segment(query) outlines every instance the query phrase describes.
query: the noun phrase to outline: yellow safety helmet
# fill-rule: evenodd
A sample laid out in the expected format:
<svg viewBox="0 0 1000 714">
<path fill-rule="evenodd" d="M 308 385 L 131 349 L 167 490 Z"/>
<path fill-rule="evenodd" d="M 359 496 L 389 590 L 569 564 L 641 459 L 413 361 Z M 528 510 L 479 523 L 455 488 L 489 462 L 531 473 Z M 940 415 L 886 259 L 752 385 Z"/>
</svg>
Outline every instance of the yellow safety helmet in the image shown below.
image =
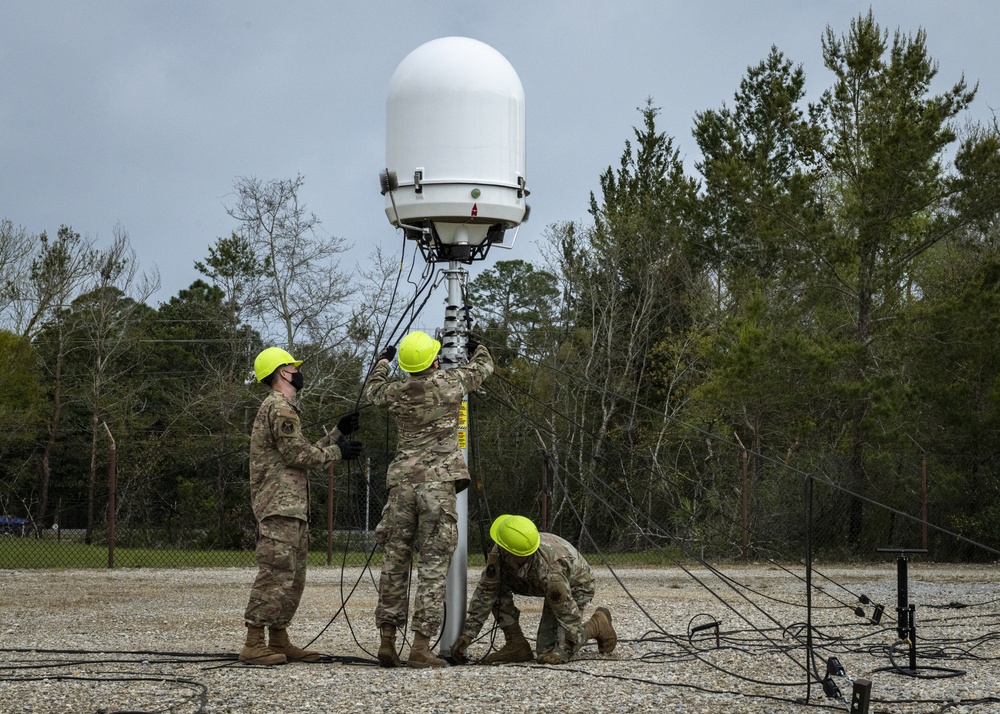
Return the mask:
<svg viewBox="0 0 1000 714">
<path fill-rule="evenodd" d="M 528 556 L 532 554 L 538 549 L 540 541 L 538 529 L 530 519 L 517 515 L 502 515 L 493 522 L 490 529 L 490 535 L 493 541 L 502 548 L 516 556 Z"/>
<path fill-rule="evenodd" d="M 400 342 L 398 352 L 398 362 L 401 369 L 409 373 L 421 372 L 431 366 L 441 347 L 441 343 L 422 331 L 415 331 L 406 335 Z"/>
<path fill-rule="evenodd" d="M 254 371 L 257 381 L 260 382 L 264 379 L 269 376 L 279 367 L 284 365 L 291 364 L 297 367 L 302 364 L 302 360 L 295 360 L 286 350 L 276 347 L 269 347 L 260 352 L 255 359 L 254 364 Z"/>
</svg>

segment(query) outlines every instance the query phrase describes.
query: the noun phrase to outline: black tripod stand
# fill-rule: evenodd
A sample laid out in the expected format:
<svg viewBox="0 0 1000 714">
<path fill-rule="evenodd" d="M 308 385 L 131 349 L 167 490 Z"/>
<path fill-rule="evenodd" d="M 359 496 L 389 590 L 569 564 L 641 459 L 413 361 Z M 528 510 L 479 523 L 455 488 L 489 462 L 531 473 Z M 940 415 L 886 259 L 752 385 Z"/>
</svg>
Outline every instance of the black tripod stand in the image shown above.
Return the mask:
<svg viewBox="0 0 1000 714">
<path fill-rule="evenodd" d="M 889 548 L 876 548 L 877 552 L 897 553 L 897 634 L 899 639 L 908 646 L 908 667 L 897 665 L 892 655 L 896 645 L 890 647 L 889 655 L 893 666 L 878 669 L 874 671 L 887 671 L 913 677 L 930 678 L 944 678 L 964 675 L 966 671 L 948 668 L 917 665 L 916 624 L 915 605 L 909 602 L 908 581 L 908 565 L 907 554 L 927 554 L 927 549 Z M 933 671 L 937 674 L 927 674 Z"/>
</svg>

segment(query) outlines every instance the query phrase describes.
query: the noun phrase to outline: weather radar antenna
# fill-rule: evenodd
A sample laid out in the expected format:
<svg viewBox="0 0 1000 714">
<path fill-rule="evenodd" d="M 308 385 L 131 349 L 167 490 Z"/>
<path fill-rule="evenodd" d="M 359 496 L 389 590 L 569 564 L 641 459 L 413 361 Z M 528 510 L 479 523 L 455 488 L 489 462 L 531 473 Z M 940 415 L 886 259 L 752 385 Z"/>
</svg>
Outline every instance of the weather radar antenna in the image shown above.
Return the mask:
<svg viewBox="0 0 1000 714">
<path fill-rule="evenodd" d="M 485 258 L 491 244 L 504 242 L 505 231 L 522 223 L 529 213 L 525 172 L 525 129 L 524 90 L 516 73 L 505 57 L 487 44 L 466 37 L 444 37 L 418 46 L 399 64 L 390 81 L 387 102 L 386 141 L 386 168 L 380 175 L 382 194 L 386 196 L 386 215 L 391 224 L 404 230 L 407 238 L 417 242 L 427 262 L 470 262 Z"/>
<path fill-rule="evenodd" d="M 464 303 L 469 273 L 461 265 L 484 259 L 493 244 L 503 244 L 507 230 L 518 228 L 529 216 L 525 168 L 525 125 L 524 92 L 518 75 L 505 57 L 486 43 L 464 37 L 443 37 L 418 46 L 401 61 L 390 80 L 387 99 L 385 168 L 380 174 L 381 194 L 386 197 L 385 212 L 390 223 L 418 244 L 426 263 L 448 263 L 445 273 L 448 295 L 444 324 L 440 333 L 442 369 L 459 366 L 466 352 L 469 306 Z M 466 593 L 468 504 L 467 490 L 457 495 L 458 541 L 446 582 L 446 619 L 441 638 L 441 653 L 448 658 L 451 644 L 460 636 L 466 613 Z M 467 463 L 467 403 L 463 403 L 459 427 L 459 443 Z"/>
</svg>

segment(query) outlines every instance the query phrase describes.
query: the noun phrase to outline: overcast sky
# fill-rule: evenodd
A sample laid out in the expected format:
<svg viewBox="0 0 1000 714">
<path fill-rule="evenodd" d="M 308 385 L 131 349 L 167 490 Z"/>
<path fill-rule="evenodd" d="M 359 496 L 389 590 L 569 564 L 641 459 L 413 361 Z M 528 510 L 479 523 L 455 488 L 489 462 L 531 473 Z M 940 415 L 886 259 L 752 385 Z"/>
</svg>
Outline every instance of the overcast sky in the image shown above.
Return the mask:
<svg viewBox="0 0 1000 714">
<path fill-rule="evenodd" d="M 524 85 L 527 122 L 527 177 L 532 212 L 512 251 L 495 249 L 478 269 L 509 258 L 537 259 L 536 243 L 549 223 L 587 219 L 588 199 L 604 169 L 617 163 L 648 96 L 661 110 L 658 127 L 674 138 L 689 168 L 698 157 L 691 130 L 696 112 L 729 104 L 747 68 L 765 58 L 772 44 L 804 68 L 811 100 L 832 82 L 822 64 L 820 39 L 828 25 L 840 36 L 870 3 L 838 0 L 673 1 L 569 0 L 283 2 L 246 0 L 96 1 L 3 0 L 0 4 L 0 216 L 31 232 L 55 234 L 62 223 L 106 247 L 117 223 L 129 233 L 143 268 L 158 268 L 163 286 L 150 303 L 165 301 L 199 277 L 192 264 L 206 257 L 209 246 L 236 227 L 224 208 L 232 204 L 235 178 L 306 178 L 300 197 L 321 220 L 323 230 L 353 243 L 346 267 L 362 264 L 375 244 L 398 251 L 399 239 L 385 217 L 378 175 L 384 164 L 386 90 L 396 66 L 412 49 L 434 38 L 460 34 L 489 43 L 509 60 Z M 941 64 L 937 92 L 964 76 L 980 89 L 970 118 L 987 122 L 1000 104 L 1000 1 L 877 0 L 871 4 L 877 22 L 891 32 L 927 30 L 930 54 Z"/>
</svg>

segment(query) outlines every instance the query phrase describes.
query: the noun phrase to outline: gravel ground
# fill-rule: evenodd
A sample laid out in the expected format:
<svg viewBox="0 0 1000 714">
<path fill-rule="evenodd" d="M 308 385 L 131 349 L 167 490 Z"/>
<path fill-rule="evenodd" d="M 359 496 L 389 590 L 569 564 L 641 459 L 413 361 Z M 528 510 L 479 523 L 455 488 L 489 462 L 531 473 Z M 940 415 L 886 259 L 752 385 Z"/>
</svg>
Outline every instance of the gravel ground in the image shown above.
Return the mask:
<svg viewBox="0 0 1000 714">
<path fill-rule="evenodd" d="M 225 712 L 600 712 L 771 713 L 849 710 L 853 679 L 866 678 L 873 682 L 870 713 L 1000 713 L 1000 570 L 995 565 L 959 567 L 910 562 L 910 602 L 916 605 L 918 676 L 901 675 L 891 664 L 908 667 L 908 649 L 897 639 L 895 562 L 858 567 L 816 565 L 812 615 L 816 667 L 825 675 L 828 657 L 838 657 L 848 676 L 834 678 L 845 699 L 826 698 L 820 685 L 806 686 L 806 591 L 802 566 L 746 565 L 722 568 L 722 576 L 703 568 L 621 569 L 618 582 L 608 570 L 599 570 L 595 604 L 611 608 L 620 640 L 615 653 L 600 656 L 592 643 L 571 663 L 558 668 L 531 664 L 496 666 L 472 665 L 439 670 L 379 669 L 373 661 L 378 639 L 372 620 L 375 598 L 373 578 L 357 569 L 312 568 L 302 604 L 289 633 L 299 646 L 316 637 L 313 647 L 329 654 L 329 661 L 264 668 L 234 663 L 243 637 L 242 613 L 255 571 L 248 569 L 89 571 L 0 571 L 0 713 Z M 519 598 L 525 634 L 532 637 L 540 612 L 540 601 Z M 861 593 L 886 607 L 880 625 L 871 623 L 872 605 L 862 605 L 865 617 L 854 614 Z M 482 639 L 469 649 L 474 660 L 487 654 L 490 621 Z M 711 628 L 689 635 L 690 628 L 721 620 L 719 644 Z M 343 613 L 334 615 L 358 581 Z M 470 571 L 470 593 L 479 574 Z"/>
</svg>

